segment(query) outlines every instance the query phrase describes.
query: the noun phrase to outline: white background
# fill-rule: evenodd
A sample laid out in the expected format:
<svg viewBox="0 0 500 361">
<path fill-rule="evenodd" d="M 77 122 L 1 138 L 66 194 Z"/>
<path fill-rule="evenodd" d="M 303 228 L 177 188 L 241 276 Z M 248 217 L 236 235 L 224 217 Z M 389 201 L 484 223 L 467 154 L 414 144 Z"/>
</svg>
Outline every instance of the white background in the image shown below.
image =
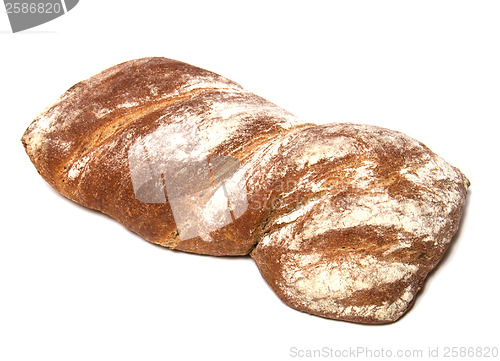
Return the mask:
<svg viewBox="0 0 500 361">
<path fill-rule="evenodd" d="M 227 1 L 108 1 L 86 0 L 62 17 L 23 33 L 11 34 L 6 13 L 0 12 L 0 78 L 2 229 L 0 248 L 0 360 L 290 360 L 290 347 L 301 349 L 367 347 L 374 349 L 423 349 L 439 347 L 442 356 L 445 347 L 499 347 L 498 283 L 499 265 L 498 204 L 498 126 L 500 118 L 500 1 Z M 162 56 L 178 59 L 219 73 L 309 121 L 370 123 L 401 131 L 421 141 L 465 173 L 472 182 L 461 229 L 442 263 L 428 280 L 413 309 L 397 323 L 384 326 L 364 326 L 314 317 L 288 308 L 272 293 L 250 258 L 215 258 L 170 251 L 147 243 L 110 218 L 74 204 L 53 191 L 36 172 L 19 141 L 25 129 L 40 111 L 75 83 L 117 63 L 146 56 Z"/>
</svg>

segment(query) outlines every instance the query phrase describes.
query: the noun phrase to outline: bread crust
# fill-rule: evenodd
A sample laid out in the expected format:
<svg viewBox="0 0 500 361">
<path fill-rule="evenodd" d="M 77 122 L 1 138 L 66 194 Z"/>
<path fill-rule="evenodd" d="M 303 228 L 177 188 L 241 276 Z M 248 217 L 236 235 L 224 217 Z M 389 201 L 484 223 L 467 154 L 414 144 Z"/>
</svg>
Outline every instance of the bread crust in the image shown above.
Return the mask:
<svg viewBox="0 0 500 361">
<path fill-rule="evenodd" d="M 178 61 L 162 58 L 144 58 L 120 64 L 74 86 L 35 119 L 21 138 L 26 151 L 41 176 L 61 194 L 82 205 L 105 213 L 148 241 L 173 249 L 207 255 L 251 255 L 265 280 L 284 302 L 295 309 L 324 317 L 373 324 L 394 322 L 410 308 L 428 273 L 438 264 L 459 226 L 469 182 L 463 174 L 419 142 L 399 132 L 373 126 L 341 123 L 318 125 L 301 121 L 288 112 L 219 75 Z M 203 226 L 192 227 L 198 220 L 195 214 L 180 224 L 178 214 L 194 203 L 203 210 Z M 228 203 L 209 207 L 201 203 L 215 199 L 222 183 Z M 228 194 L 236 189 L 240 194 L 234 196 L 246 206 L 239 214 Z M 221 224 L 221 212 L 217 207 L 230 207 L 232 220 Z M 197 167 L 189 177 L 183 163 L 210 165 Z M 209 170 L 213 187 L 206 186 L 202 175 Z M 161 176 L 154 180 L 145 179 L 150 171 Z M 194 237 L 187 236 L 192 228 L 199 231 Z"/>
<path fill-rule="evenodd" d="M 251 231 L 260 220 L 259 211 L 248 212 L 235 222 L 214 232 L 211 243 L 199 238 L 180 242 L 170 203 L 159 204 L 140 202 L 135 196 L 130 177 L 128 149 L 139 139 L 173 124 L 182 124 L 189 120 L 208 136 L 198 140 L 206 149 L 207 156 L 231 156 L 243 161 L 249 152 L 270 139 L 304 126 L 291 114 L 264 99 L 244 90 L 237 84 L 217 74 L 174 60 L 162 58 L 145 58 L 120 64 L 74 86 L 32 122 L 22 137 L 22 141 L 28 155 L 42 177 L 61 194 L 82 205 L 109 215 L 148 241 L 170 248 L 196 253 L 214 255 L 246 255 L 255 244 Z"/>
<path fill-rule="evenodd" d="M 260 233 L 259 242 L 251 254 L 269 285 L 284 302 L 295 309 L 320 316 L 361 323 L 378 324 L 393 322 L 403 315 L 411 306 L 426 277 L 442 257 L 459 226 L 469 182 L 461 172 L 447 163 L 421 143 L 401 133 L 373 126 L 350 124 L 330 124 L 305 129 L 295 134 L 282 157 L 271 162 L 288 175 L 287 188 L 280 194 Z"/>
</svg>

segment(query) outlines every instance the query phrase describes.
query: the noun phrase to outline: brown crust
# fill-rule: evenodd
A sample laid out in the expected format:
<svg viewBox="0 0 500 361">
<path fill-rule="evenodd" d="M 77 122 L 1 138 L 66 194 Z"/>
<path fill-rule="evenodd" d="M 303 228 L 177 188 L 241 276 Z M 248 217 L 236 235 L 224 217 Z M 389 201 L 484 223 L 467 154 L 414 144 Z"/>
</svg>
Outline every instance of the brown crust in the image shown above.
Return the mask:
<svg viewBox="0 0 500 361">
<path fill-rule="evenodd" d="M 149 204 L 137 201 L 132 188 L 127 161 L 127 151 L 133 141 L 143 134 L 151 134 L 160 124 L 157 119 L 168 117 L 188 110 L 198 117 L 209 111 L 214 102 L 227 102 L 229 97 L 233 103 L 250 103 L 260 107 L 273 109 L 284 118 L 292 117 L 289 113 L 263 99 L 245 91 L 237 84 L 214 73 L 173 60 L 161 58 L 146 58 L 120 64 L 72 87 L 54 105 L 38 116 L 28 128 L 22 138 L 26 151 L 44 179 L 63 195 L 87 207 L 98 210 L 111 216 L 131 230 L 151 242 L 189 252 L 216 255 L 246 255 L 256 242 L 250 236 L 251 225 L 259 221 L 258 215 L 248 212 L 235 223 L 216 231 L 215 242 L 208 244 L 200 238 L 187 240 L 179 244 L 176 227 L 169 204 Z M 280 127 L 276 116 L 263 113 L 241 119 L 245 124 L 244 133 L 230 139 L 212 150 L 213 155 L 229 155 L 243 159 L 248 151 L 287 130 Z M 90 158 L 85 166 L 88 170 L 84 177 L 70 178 L 68 174 L 75 163 L 86 157 Z M 40 125 L 53 119 L 54 128 L 46 132 L 47 125 Z M 130 108 L 123 104 L 134 104 Z"/>
<path fill-rule="evenodd" d="M 54 104 L 36 118 L 23 135 L 22 141 L 28 155 L 42 177 L 60 193 L 76 202 L 109 215 L 148 241 L 173 249 L 209 255 L 251 255 L 263 276 L 280 298 L 293 308 L 320 316 L 362 323 L 385 323 L 395 321 L 410 308 L 429 271 L 437 265 L 458 227 L 469 182 L 459 170 L 452 167 L 422 144 L 403 134 L 378 127 L 350 124 L 334 124 L 321 126 L 300 122 L 283 109 L 243 89 L 237 84 L 217 74 L 177 61 L 161 58 L 146 58 L 120 64 L 72 87 Z M 248 209 L 231 223 L 209 232 L 210 240 L 199 237 L 181 239 L 170 202 L 147 203 L 136 198 L 131 177 L 130 152 L 134 145 L 161 133 L 167 142 L 175 138 L 170 129 L 190 130 L 193 125 L 201 134 L 198 149 L 204 149 L 203 157 L 232 157 L 240 162 L 248 200 Z M 185 179 L 186 187 L 193 189 L 201 186 L 196 180 Z M 167 155 L 165 159 L 176 160 L 176 155 Z M 148 149 L 156 150 L 154 143 Z"/>
<path fill-rule="evenodd" d="M 361 323 L 378 324 L 393 322 L 403 315 L 411 306 L 427 275 L 440 261 L 459 225 L 469 182 L 462 173 L 448 164 L 422 144 L 400 133 L 376 127 L 347 124 L 334 124 L 306 129 L 298 133 L 294 142 L 287 148 L 287 157 L 270 160 L 281 169 L 297 168 L 297 161 L 303 159 L 311 145 L 325 144 L 339 156 L 323 159 L 296 172 L 287 171 L 286 181 L 290 186 L 279 194 L 260 236 L 260 241 L 251 254 L 264 278 L 283 301 L 295 309 L 320 316 Z M 343 153 L 336 139 L 344 139 L 341 145 L 350 144 L 351 150 Z"/>
</svg>

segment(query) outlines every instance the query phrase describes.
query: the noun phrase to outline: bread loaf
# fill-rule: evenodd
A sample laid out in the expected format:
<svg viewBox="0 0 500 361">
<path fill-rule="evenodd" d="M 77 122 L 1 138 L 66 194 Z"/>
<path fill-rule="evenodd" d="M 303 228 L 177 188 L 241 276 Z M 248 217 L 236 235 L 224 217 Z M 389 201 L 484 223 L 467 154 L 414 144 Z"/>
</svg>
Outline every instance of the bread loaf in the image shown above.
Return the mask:
<svg viewBox="0 0 500 361">
<path fill-rule="evenodd" d="M 264 278 L 281 299 L 293 308 L 325 317 L 365 323 L 388 323 L 396 320 L 411 306 L 428 273 L 436 266 L 458 228 L 469 182 L 462 173 L 417 141 L 401 133 L 373 126 L 350 124 L 317 125 L 300 121 L 283 109 L 245 90 L 237 84 L 217 74 L 177 61 L 161 58 L 145 58 L 120 64 L 74 86 L 32 122 L 22 139 L 26 152 L 42 177 L 60 193 L 78 203 L 109 215 L 150 242 L 174 249 L 208 255 L 251 255 Z"/>
</svg>

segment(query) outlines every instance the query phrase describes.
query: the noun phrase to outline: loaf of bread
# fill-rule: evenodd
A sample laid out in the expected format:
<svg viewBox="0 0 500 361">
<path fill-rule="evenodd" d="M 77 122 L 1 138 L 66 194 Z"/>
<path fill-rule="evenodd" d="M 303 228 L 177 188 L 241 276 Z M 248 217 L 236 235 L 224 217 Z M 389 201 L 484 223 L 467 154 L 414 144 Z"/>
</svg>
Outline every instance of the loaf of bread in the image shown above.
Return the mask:
<svg viewBox="0 0 500 361">
<path fill-rule="evenodd" d="M 105 213 L 150 242 L 174 249 L 206 255 L 250 255 L 255 261 L 263 277 L 282 300 L 293 308 L 324 317 L 364 323 L 386 323 L 395 321 L 410 308 L 427 275 L 438 263 L 458 228 L 469 182 L 463 174 L 419 142 L 401 133 L 374 126 L 351 124 L 317 125 L 301 121 L 283 109 L 245 90 L 237 84 L 217 74 L 180 62 L 163 58 L 145 58 L 120 64 L 72 87 L 33 121 L 21 138 L 26 152 L 42 177 L 61 194 L 82 205 Z"/>
</svg>

